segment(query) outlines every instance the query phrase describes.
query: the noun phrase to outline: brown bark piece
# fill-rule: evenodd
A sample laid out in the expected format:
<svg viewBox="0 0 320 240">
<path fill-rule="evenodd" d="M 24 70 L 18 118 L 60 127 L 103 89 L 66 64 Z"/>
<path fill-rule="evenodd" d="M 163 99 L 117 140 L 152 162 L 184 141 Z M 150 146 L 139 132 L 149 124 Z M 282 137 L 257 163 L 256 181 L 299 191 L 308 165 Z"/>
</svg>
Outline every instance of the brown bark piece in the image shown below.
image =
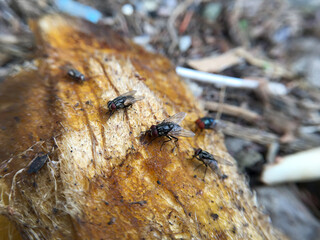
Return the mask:
<svg viewBox="0 0 320 240">
<path fill-rule="evenodd" d="M 82 20 L 53 15 L 44 17 L 32 24 L 36 37 L 40 55 L 34 62 L 35 69 L 25 69 L 3 83 L 0 89 L 0 184 L 1 191 L 0 212 L 14 223 L 25 239 L 278 239 L 283 236 L 275 231 L 265 217 L 261 215 L 243 178 L 237 174 L 236 167 L 220 165 L 221 171 L 229 176 L 226 180 L 219 179 L 215 173 L 209 170 L 203 182 L 204 168 L 195 169 L 199 162 L 191 158 L 195 147 L 200 147 L 221 157 L 230 159 L 224 146 L 222 136 L 210 131 L 196 131 L 194 121 L 203 114 L 194 98 L 185 85 L 176 75 L 173 67 L 168 60 L 161 56 L 149 53 L 105 27 L 91 24 Z M 161 138 L 149 145 L 140 140 L 139 135 L 153 124 L 181 111 L 188 113 L 181 126 L 196 132 L 195 138 L 179 138 L 179 147 L 172 153 L 173 143 L 167 143 L 160 152 Z M 120 110 L 109 119 L 106 110 L 106 103 L 120 94 L 136 89 L 145 99 L 136 103 L 126 111 Z M 37 173 L 26 174 L 32 159 L 42 154 L 49 154 L 49 159 Z M 66 71 L 70 66 L 85 74 L 87 81 L 80 83 L 66 77 Z"/>
</svg>

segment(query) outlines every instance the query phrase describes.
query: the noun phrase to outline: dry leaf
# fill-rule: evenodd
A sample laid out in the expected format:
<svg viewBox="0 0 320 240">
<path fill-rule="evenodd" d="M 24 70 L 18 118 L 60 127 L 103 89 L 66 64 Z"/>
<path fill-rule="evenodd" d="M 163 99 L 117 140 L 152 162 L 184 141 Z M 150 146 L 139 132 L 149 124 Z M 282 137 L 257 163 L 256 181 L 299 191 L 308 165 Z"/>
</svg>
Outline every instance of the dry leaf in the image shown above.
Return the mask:
<svg viewBox="0 0 320 240">
<path fill-rule="evenodd" d="M 235 51 L 237 49 L 233 49 L 223 54 L 216 56 L 209 57 L 196 60 L 188 60 L 188 64 L 193 68 L 201 71 L 208 72 L 213 72 L 217 73 L 222 71 L 230 67 L 238 64 L 242 62 L 242 58 L 237 55 Z"/>
</svg>

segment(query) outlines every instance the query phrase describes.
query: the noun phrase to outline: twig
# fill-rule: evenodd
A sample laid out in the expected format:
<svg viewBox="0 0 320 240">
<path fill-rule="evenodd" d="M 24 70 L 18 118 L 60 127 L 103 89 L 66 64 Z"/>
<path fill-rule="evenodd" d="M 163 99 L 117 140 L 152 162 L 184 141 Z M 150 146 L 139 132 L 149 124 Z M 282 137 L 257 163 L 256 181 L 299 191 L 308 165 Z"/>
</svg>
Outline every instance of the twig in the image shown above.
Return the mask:
<svg viewBox="0 0 320 240">
<path fill-rule="evenodd" d="M 268 163 L 273 163 L 275 160 L 280 146 L 278 142 L 275 142 L 271 143 L 268 147 L 268 149 L 266 157 Z"/>
<path fill-rule="evenodd" d="M 302 134 L 308 134 L 318 132 L 320 132 L 320 127 L 319 125 L 317 126 L 301 126 L 299 129 L 299 133 Z"/>
<path fill-rule="evenodd" d="M 244 127 L 230 122 L 220 120 L 220 122 L 223 127 L 221 127 L 222 132 L 228 135 L 244 139 L 264 145 L 269 145 L 274 143 L 275 142 L 279 142 L 279 138 L 274 134 L 261 130 L 260 130 L 253 128 Z"/>
<path fill-rule="evenodd" d="M 302 100 L 297 102 L 298 106 L 299 106 L 306 109 L 311 110 L 316 110 L 316 111 L 320 110 L 320 108 L 319 104 L 318 104 L 315 102 L 308 100 Z"/>
<path fill-rule="evenodd" d="M 256 57 L 248 51 L 243 48 L 237 48 L 236 50 L 236 54 L 241 57 L 243 58 L 252 65 L 265 69 L 269 72 L 274 76 L 279 77 L 293 78 L 294 76 L 294 74 L 290 71 L 286 69 L 280 65 L 267 60 L 261 59 Z"/>
<path fill-rule="evenodd" d="M 311 180 L 320 179 L 320 163 L 319 158 L 320 152 L 320 148 L 314 149 L 298 153 L 284 157 L 280 162 L 273 164 L 266 165 L 263 171 L 261 179 L 264 183 L 269 184 L 274 184 L 286 182 L 298 182 Z"/>
<path fill-rule="evenodd" d="M 172 42 L 168 50 L 170 54 L 171 54 L 178 43 L 178 35 L 174 25 L 176 20 L 180 14 L 181 14 L 186 11 L 187 8 L 192 4 L 193 4 L 194 0 L 188 0 L 180 3 L 177 7 L 172 13 L 169 18 L 167 24 L 168 32 L 171 38 Z"/>
<path fill-rule="evenodd" d="M 319 146 L 320 138 L 318 134 L 308 134 L 304 135 L 300 133 L 300 134 L 299 138 L 291 142 L 286 144 L 282 144 L 281 148 L 282 150 L 283 151 L 288 153 L 304 151 L 308 149 L 315 148 Z"/>
<path fill-rule="evenodd" d="M 176 72 L 179 76 L 192 79 L 203 82 L 208 83 L 214 84 L 220 86 L 225 86 L 237 88 L 255 89 L 259 87 L 260 83 L 260 82 L 252 80 L 249 80 L 232 77 L 221 75 L 210 73 L 199 71 L 187 68 L 179 67 L 180 66 L 176 67 Z M 287 94 L 288 91 L 285 85 L 275 82 L 268 82 L 267 85 L 270 93 L 276 95 L 283 95 Z"/>
<path fill-rule="evenodd" d="M 193 9 L 188 11 L 187 12 L 184 17 L 180 25 L 179 30 L 179 34 L 183 34 L 186 30 L 188 27 L 194 13 L 194 10 Z"/>
<path fill-rule="evenodd" d="M 220 103 L 214 102 L 205 102 L 205 109 L 213 111 L 220 111 L 225 114 L 238 117 L 246 120 L 249 122 L 255 122 L 260 119 L 261 119 L 261 116 L 258 114 L 252 111 L 248 110 L 244 108 L 239 107 L 227 104 Z"/>
</svg>

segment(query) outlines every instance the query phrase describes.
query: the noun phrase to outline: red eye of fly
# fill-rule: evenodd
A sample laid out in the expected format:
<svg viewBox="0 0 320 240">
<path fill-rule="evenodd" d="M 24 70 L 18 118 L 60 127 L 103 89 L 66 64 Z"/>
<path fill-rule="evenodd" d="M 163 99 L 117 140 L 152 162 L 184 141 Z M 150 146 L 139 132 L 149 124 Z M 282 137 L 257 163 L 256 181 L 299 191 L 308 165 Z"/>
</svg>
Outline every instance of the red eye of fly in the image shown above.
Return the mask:
<svg viewBox="0 0 320 240">
<path fill-rule="evenodd" d="M 200 148 L 196 149 L 195 154 L 195 155 L 199 155 L 200 154 L 202 150 Z"/>
<path fill-rule="evenodd" d="M 158 133 L 157 129 L 155 125 L 152 125 L 150 129 L 151 129 L 151 136 L 158 137 Z"/>
<path fill-rule="evenodd" d="M 116 110 L 116 106 L 113 102 L 110 107 L 111 107 L 111 110 Z"/>
<path fill-rule="evenodd" d="M 199 120 L 195 120 L 197 121 L 195 122 L 200 129 L 204 129 L 205 127 L 205 126 L 204 122 L 200 119 L 197 119 Z"/>
</svg>

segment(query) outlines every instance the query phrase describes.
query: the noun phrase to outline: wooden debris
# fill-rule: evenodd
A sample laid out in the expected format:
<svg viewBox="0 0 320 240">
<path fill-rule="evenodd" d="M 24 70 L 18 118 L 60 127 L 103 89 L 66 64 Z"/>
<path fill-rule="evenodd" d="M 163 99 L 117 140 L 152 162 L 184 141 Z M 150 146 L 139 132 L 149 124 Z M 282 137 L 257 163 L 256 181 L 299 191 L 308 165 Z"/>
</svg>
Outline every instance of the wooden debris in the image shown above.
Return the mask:
<svg viewBox="0 0 320 240">
<path fill-rule="evenodd" d="M 290 240 L 314 240 L 319 239 L 320 227 L 319 219 L 313 214 L 316 212 L 310 210 L 309 206 L 305 206 L 307 205 L 301 201 L 302 197 L 301 191 L 298 187 L 293 184 L 284 184 L 277 186 L 260 186 L 256 189 L 258 200 L 264 207 L 265 211 L 266 211 L 270 214 L 271 220 L 274 223 L 289 236 Z M 309 201 L 312 201 L 309 196 L 308 195 Z"/>
<path fill-rule="evenodd" d="M 192 67 L 198 70 L 206 72 L 214 72 L 218 73 L 232 66 L 239 64 L 245 60 L 250 64 L 256 66 L 265 70 L 267 74 L 273 77 L 277 77 L 279 78 L 283 77 L 288 78 L 293 78 L 294 74 L 279 64 L 269 60 L 262 59 L 256 56 L 242 47 L 238 47 L 228 51 L 228 52 L 215 56 L 194 60 L 188 60 L 187 63 Z"/>
<path fill-rule="evenodd" d="M 264 113 L 264 118 L 267 123 L 268 123 L 268 127 L 273 130 L 277 133 L 281 135 L 280 142 L 284 143 L 288 143 L 294 141 L 299 123 L 293 119 L 290 115 L 277 111 L 273 109 L 266 109 Z"/>
<path fill-rule="evenodd" d="M 260 68 L 265 69 L 266 73 L 273 77 L 277 77 L 279 78 L 283 77 L 286 78 L 293 78 L 294 76 L 293 72 L 288 70 L 280 65 L 280 64 L 269 60 L 265 60 L 257 57 L 255 56 L 250 52 L 243 48 L 237 48 L 235 51 L 238 56 L 243 58 L 250 64 L 256 66 Z"/>
<path fill-rule="evenodd" d="M 261 119 L 261 116 L 258 114 L 250 110 L 240 107 L 227 104 L 221 104 L 217 102 L 205 102 L 205 109 L 213 111 L 220 111 L 225 114 L 241 118 L 249 122 L 255 122 L 260 119 Z"/>
<path fill-rule="evenodd" d="M 318 134 L 307 134 L 305 135 L 298 135 L 294 140 L 290 142 L 285 144 L 281 144 L 281 149 L 283 152 L 291 154 L 291 153 L 296 152 L 304 151 L 310 149 L 319 147 L 320 137 Z"/>
<path fill-rule="evenodd" d="M 279 138 L 274 134 L 261 130 L 253 128 L 240 126 L 240 125 L 225 121 L 220 120 L 222 126 L 221 128 L 222 132 L 228 135 L 248 140 L 254 142 L 259 143 L 264 145 L 268 145 L 279 141 Z"/>
<path fill-rule="evenodd" d="M 320 179 L 320 148 L 316 148 L 308 151 L 301 152 L 283 157 L 280 161 L 273 164 L 266 165 L 263 171 L 261 178 L 262 181 L 267 184 L 277 184 L 287 182 L 295 182 L 310 181 Z"/>
</svg>

